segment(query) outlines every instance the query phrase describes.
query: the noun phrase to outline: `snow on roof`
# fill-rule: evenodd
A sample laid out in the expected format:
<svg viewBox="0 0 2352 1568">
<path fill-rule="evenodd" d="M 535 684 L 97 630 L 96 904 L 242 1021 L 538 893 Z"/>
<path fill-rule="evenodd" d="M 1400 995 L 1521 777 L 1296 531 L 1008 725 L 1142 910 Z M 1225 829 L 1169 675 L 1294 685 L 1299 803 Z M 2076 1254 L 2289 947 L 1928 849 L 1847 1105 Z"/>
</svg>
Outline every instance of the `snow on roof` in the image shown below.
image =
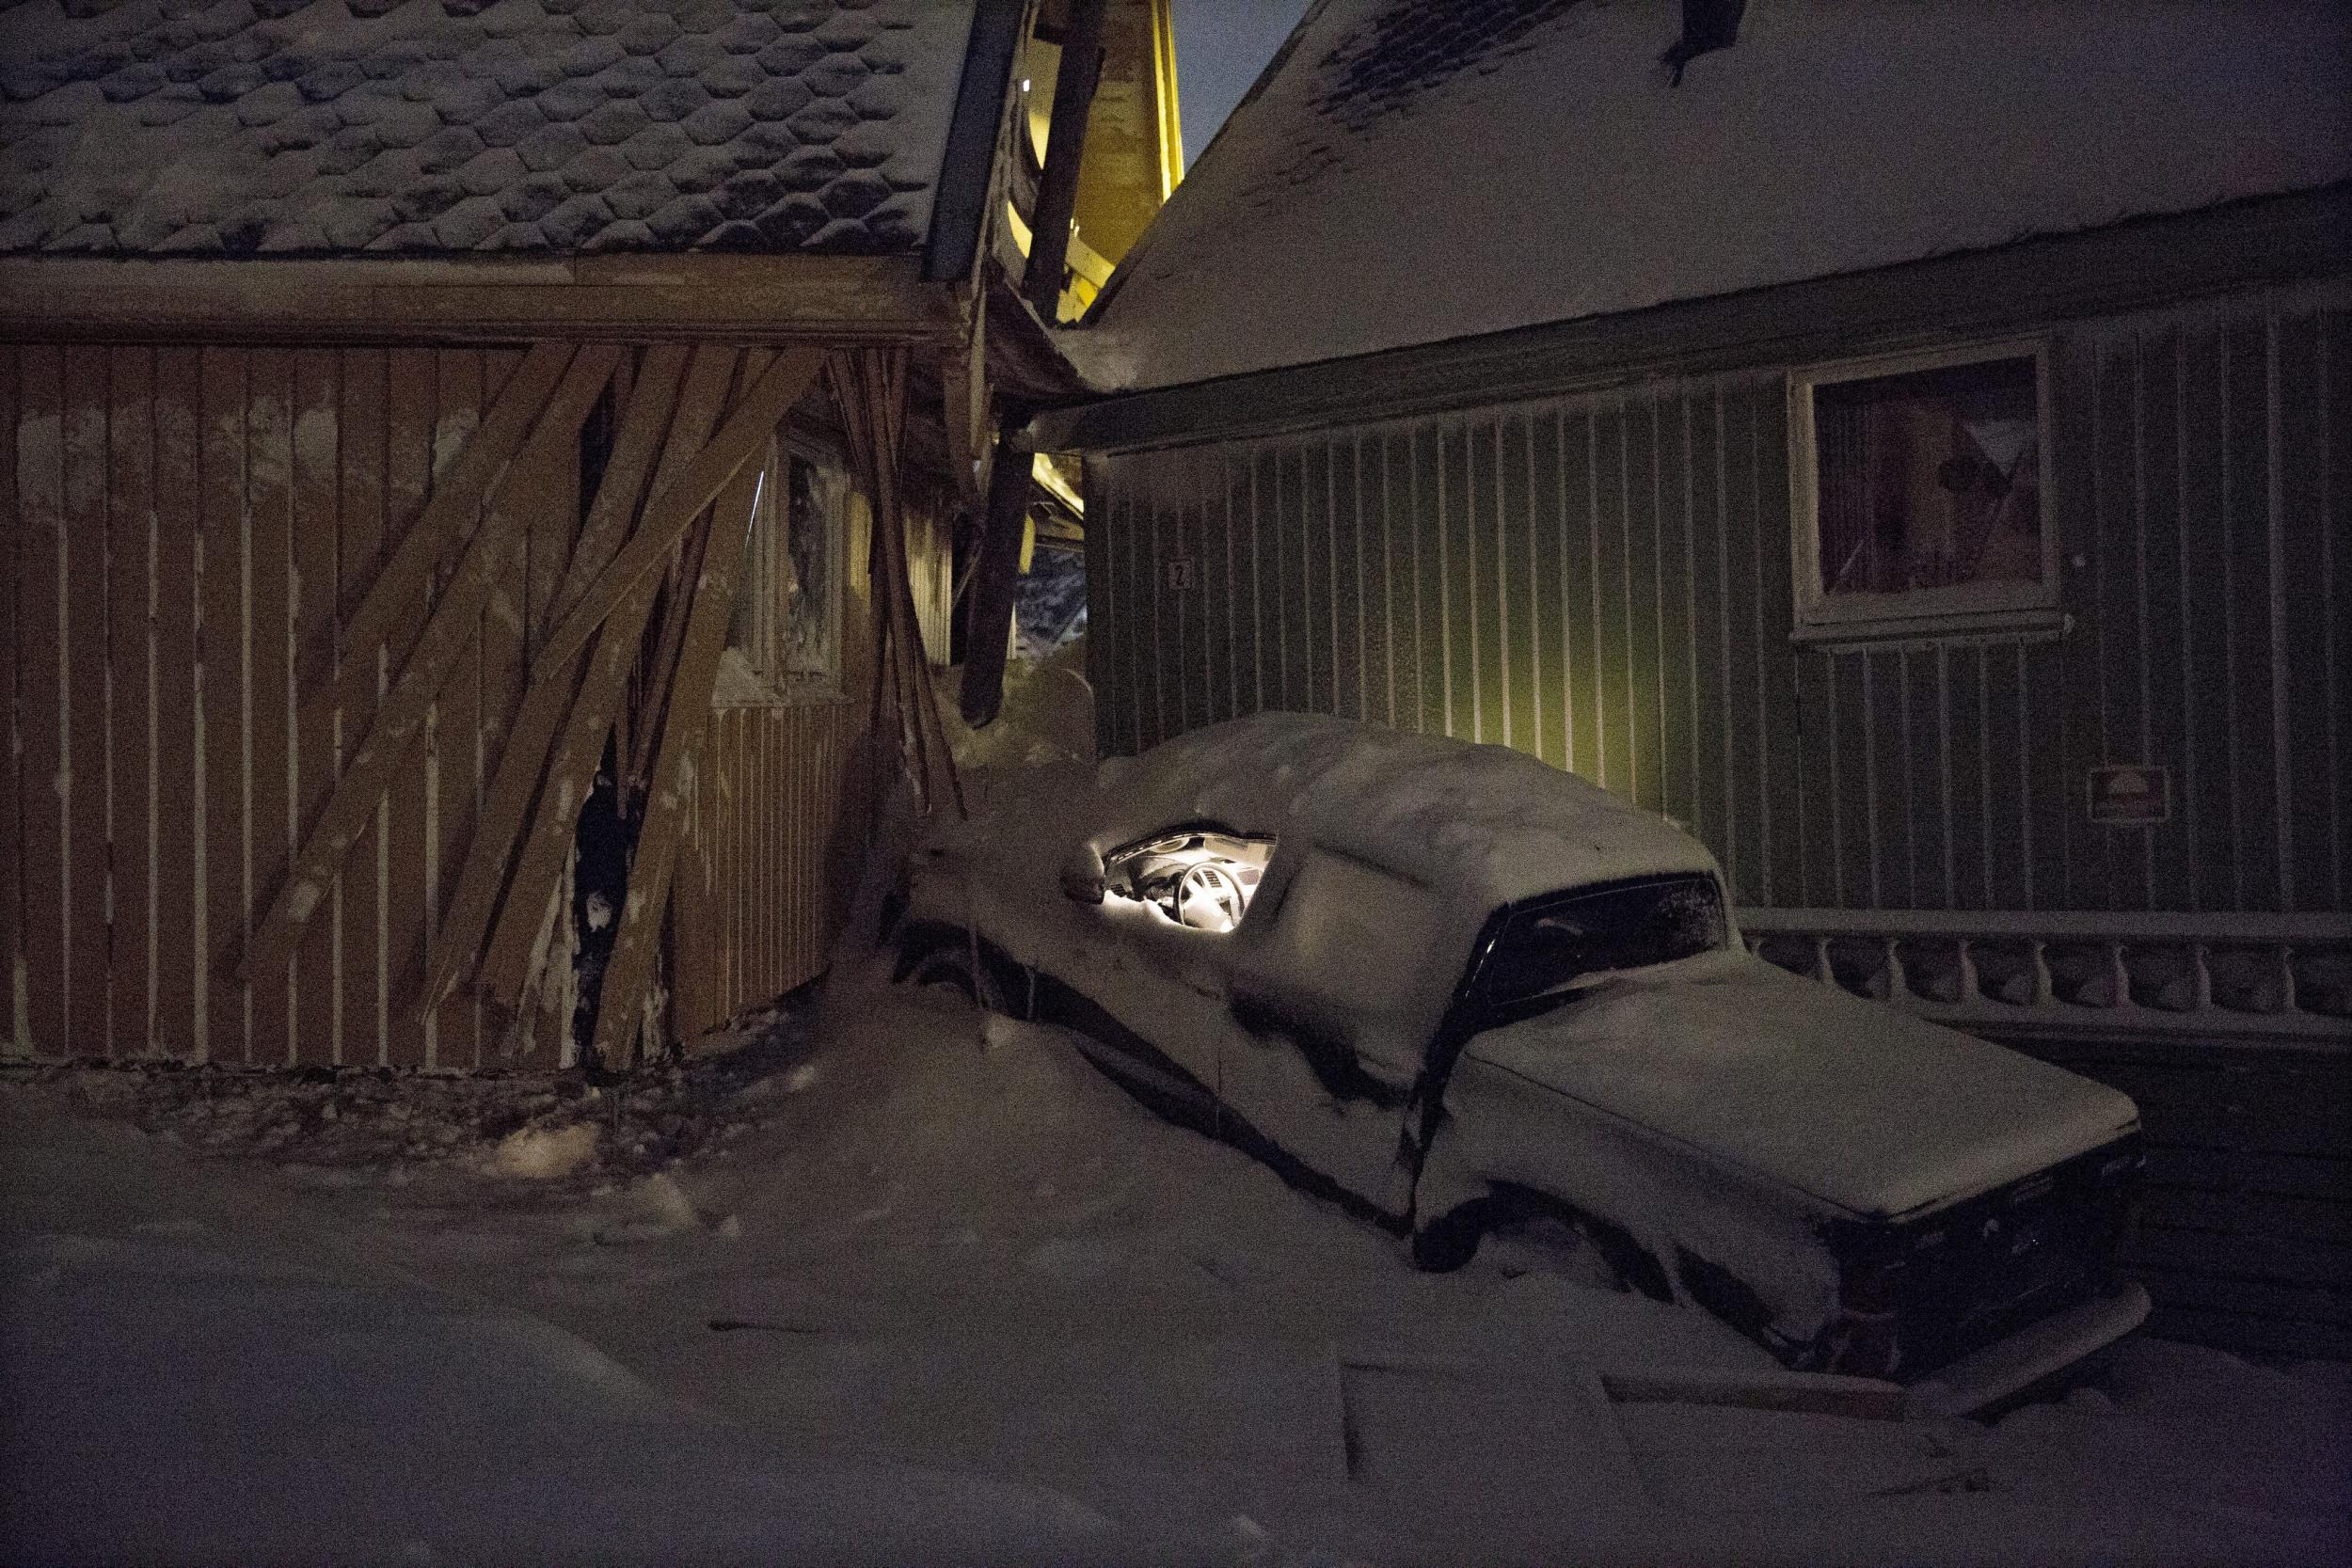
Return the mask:
<svg viewBox="0 0 2352 1568">
<path fill-rule="evenodd" d="M 876 253 L 913 251 L 925 238 L 974 8 L 964 0 L 34 0 L 0 15 L 0 253 L 131 255 L 714 249 Z"/>
<path fill-rule="evenodd" d="M 2352 6 L 2321 0 L 1749 0 L 1735 46 L 1692 59 L 1678 88 L 1658 58 L 1681 29 L 1677 0 L 1323 0 L 1202 157 L 1124 266 L 1080 353 L 1104 387 L 1154 387 L 1613 312 L 1874 267 L 2352 178 Z"/>
<path fill-rule="evenodd" d="M 1104 852 L 1179 824 L 1209 820 L 1254 835 L 1304 832 L 1313 843 L 1476 902 L 1476 915 L 1515 899 L 1623 877 L 1717 869 L 1706 847 L 1660 816 L 1631 806 L 1587 781 L 1507 748 L 1400 732 L 1319 715 L 1270 711 L 1189 732 L 1136 757 L 1104 764 L 1102 784 L 1110 813 L 1089 840 Z"/>
</svg>

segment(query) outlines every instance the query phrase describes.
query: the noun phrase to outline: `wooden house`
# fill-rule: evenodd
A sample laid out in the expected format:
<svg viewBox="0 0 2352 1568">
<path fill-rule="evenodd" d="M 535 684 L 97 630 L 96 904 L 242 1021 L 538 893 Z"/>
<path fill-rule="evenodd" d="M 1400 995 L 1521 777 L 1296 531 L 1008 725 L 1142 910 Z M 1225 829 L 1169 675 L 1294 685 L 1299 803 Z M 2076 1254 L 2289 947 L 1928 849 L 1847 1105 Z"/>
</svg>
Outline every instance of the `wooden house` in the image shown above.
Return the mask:
<svg viewBox="0 0 2352 1568">
<path fill-rule="evenodd" d="M 1435 7 L 1421 0 L 1323 0 L 1309 15 L 1107 289 L 1070 350 L 1109 395 L 1039 419 L 1028 439 L 1084 456 L 1099 742 L 1111 754 L 1260 707 L 1322 711 L 1520 748 L 1683 822 L 1720 856 L 1749 940 L 1784 965 L 2103 1074 L 2139 1097 L 2156 1151 L 2141 1261 L 2175 1330 L 2337 1355 L 2352 1346 L 2352 786 L 2346 786 L 2345 556 L 2352 531 L 2352 22 L 2339 6 L 1849 6 L 1821 2 Z"/>
<path fill-rule="evenodd" d="M 995 383 L 1053 359 L 1018 341 L 993 233 L 1024 217 L 1011 153 L 1024 52 L 1071 27 L 1070 7 L 1009 0 L 135 0 L 119 6 L 38 0 L 0 14 L 0 682 L 10 704 L 0 777 L 0 947 L 11 974 L 9 1055 L 452 1069 L 628 1062 L 805 982 L 821 971 L 881 799 L 904 775 L 921 807 L 951 810 L 955 785 L 928 691 L 952 595 L 950 530 L 987 483 Z M 1091 3 L 1116 80 L 1166 38 L 1164 7 Z"/>
</svg>

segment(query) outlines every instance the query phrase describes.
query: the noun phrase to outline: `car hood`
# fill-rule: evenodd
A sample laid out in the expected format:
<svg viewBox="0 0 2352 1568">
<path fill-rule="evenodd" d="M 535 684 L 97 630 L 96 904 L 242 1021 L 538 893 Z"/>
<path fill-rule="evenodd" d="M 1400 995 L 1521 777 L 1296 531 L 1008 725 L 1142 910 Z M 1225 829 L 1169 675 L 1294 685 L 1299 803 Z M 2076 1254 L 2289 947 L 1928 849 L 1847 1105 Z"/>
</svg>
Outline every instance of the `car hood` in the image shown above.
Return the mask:
<svg viewBox="0 0 2352 1568">
<path fill-rule="evenodd" d="M 1609 980 L 1552 1012 L 1473 1037 L 1466 1054 L 1858 1215 L 1892 1218 L 2000 1185 L 2108 1140 L 2137 1124 L 2137 1106 L 2124 1095 L 2026 1056 L 1788 974 L 1743 953 L 1723 952 Z"/>
</svg>

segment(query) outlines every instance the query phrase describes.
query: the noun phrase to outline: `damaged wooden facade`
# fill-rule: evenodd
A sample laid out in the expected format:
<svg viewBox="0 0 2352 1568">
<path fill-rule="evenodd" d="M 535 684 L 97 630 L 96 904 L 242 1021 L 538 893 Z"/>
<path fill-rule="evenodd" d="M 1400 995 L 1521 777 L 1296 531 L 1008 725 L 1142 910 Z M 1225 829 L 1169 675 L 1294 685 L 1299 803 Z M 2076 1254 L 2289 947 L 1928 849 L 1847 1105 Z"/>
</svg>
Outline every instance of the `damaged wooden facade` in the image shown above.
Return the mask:
<svg viewBox="0 0 2352 1568">
<path fill-rule="evenodd" d="M 868 671 L 886 667 L 898 691 L 920 689 L 924 621 L 936 640 L 944 605 L 938 497 L 914 524 L 868 501 L 876 481 L 818 526 L 858 536 L 826 541 L 836 657 L 831 679 L 767 690 L 718 686 L 739 599 L 803 585 L 745 581 L 744 549 L 780 427 L 835 428 L 834 389 L 866 399 L 906 349 L 839 346 L 821 337 L 779 347 L 537 340 L 529 347 L 270 347 L 89 342 L 19 345 L 8 355 L 13 494 L 8 641 L 24 766 L 12 771 L 18 1042 L 40 1054 L 164 1053 L 223 1061 L 474 1066 L 566 1056 L 578 819 L 602 771 L 641 802 L 607 998 L 635 998 L 603 1022 L 602 1055 L 623 1060 L 655 981 L 670 879 L 680 877 L 678 946 L 713 957 L 679 1002 L 681 1028 L 718 1021 L 816 974 L 848 869 L 830 855 L 863 831 L 849 794 L 870 787 Z M 868 573 L 862 546 L 882 518 L 912 535 Z M 764 847 L 789 835 L 793 863 Z"/>
<path fill-rule="evenodd" d="M 1028 6 L 563 5 L 337 4 L 236 24 L 167 8 L 12 8 L 1 121 L 10 182 L 0 228 L 0 688 L 12 701 L 0 778 L 0 944 L 11 972 L 11 1055 L 457 1069 L 630 1063 L 816 977 L 824 966 L 882 799 L 906 779 L 920 809 L 954 809 L 952 768 L 929 693 L 952 596 L 950 530 L 977 485 L 971 431 L 988 432 L 979 303 Z"/>
</svg>

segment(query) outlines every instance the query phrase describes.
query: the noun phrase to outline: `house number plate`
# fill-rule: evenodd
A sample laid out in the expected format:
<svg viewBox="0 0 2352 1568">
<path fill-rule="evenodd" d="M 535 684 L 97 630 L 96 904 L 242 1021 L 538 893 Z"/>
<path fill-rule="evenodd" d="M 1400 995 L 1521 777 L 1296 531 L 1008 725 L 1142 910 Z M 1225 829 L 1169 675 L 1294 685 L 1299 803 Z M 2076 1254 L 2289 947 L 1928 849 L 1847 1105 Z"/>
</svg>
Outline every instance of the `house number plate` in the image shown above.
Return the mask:
<svg viewBox="0 0 2352 1568">
<path fill-rule="evenodd" d="M 2140 765 L 2108 765 L 2088 770 L 2088 810 L 2091 822 L 2113 826 L 2152 826 L 2167 822 L 2170 816 L 2169 771 L 2168 768 Z"/>
</svg>

